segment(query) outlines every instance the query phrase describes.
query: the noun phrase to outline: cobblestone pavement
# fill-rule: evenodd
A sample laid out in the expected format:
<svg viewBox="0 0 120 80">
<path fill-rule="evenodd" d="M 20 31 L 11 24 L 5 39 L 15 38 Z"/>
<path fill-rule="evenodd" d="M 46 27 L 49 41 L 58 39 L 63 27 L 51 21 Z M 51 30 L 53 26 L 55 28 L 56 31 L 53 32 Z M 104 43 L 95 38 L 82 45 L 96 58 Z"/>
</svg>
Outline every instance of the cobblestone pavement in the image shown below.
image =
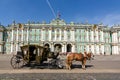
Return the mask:
<svg viewBox="0 0 120 80">
<path fill-rule="evenodd" d="M 88 61 L 87 61 L 86 65 L 87 69 L 120 69 L 120 63 L 119 65 L 120 59 L 120 55 L 105 56 L 101 55 L 102 56 L 95 56 L 94 60 Z M 13 55 L 9 55 L 3 54 L 5 55 L 0 54 L 0 63 L 3 65 L 0 65 L 0 70 L 3 70 L 12 69 L 11 65 L 10 64 L 10 60 L 12 56 Z M 72 68 L 81 68 L 81 62 L 75 61 L 73 61 L 73 62 L 74 67 Z"/>
<path fill-rule="evenodd" d="M 120 80 L 120 75 L 119 77 L 120 73 L 119 74 L 117 73 L 112 74 L 114 73 L 68 73 L 70 74 L 64 73 L 32 73 L 30 74 L 1 74 L 0 76 L 0 80 Z"/>
<path fill-rule="evenodd" d="M 60 69 L 41 69 L 35 68 L 25 67 L 22 69 L 12 69 L 11 65 L 10 64 L 10 60 L 12 56 L 13 55 L 1 55 L 0 53 L 0 80 L 120 80 L 120 63 L 119 65 L 120 61 L 120 55 L 105 56 L 101 55 L 102 56 L 95 56 L 94 60 L 91 61 L 87 61 L 86 66 L 86 70 L 82 70 L 81 68 L 81 64 L 82 63 L 78 62 L 73 61 L 73 65 L 72 70 Z"/>
</svg>

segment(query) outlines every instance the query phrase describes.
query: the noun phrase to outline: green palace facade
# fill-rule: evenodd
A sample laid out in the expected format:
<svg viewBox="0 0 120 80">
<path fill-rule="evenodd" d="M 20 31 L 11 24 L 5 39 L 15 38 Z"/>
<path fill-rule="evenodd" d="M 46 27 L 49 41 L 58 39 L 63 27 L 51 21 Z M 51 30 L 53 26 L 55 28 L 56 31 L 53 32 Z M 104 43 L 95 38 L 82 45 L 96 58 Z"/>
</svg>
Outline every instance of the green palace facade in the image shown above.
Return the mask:
<svg viewBox="0 0 120 80">
<path fill-rule="evenodd" d="M 14 54 L 18 51 L 20 51 L 20 46 L 24 45 L 33 44 L 39 45 L 42 46 L 48 45 L 50 47 L 51 51 L 55 51 L 57 45 L 59 48 L 61 53 L 62 52 L 84 52 L 85 49 L 87 52 L 92 51 L 93 54 L 98 55 L 104 54 L 109 55 L 115 55 L 120 54 L 120 27 L 119 25 L 115 25 L 111 27 L 102 24 L 98 24 L 80 23 L 75 23 L 73 22 L 67 23 L 63 20 L 59 18 L 55 18 L 57 19 L 54 19 L 49 23 L 44 22 L 38 23 L 28 21 L 27 23 L 15 23 L 15 21 L 10 25 L 6 27 L 5 27 L 1 25 L 0 28 L 0 53 L 3 54 Z"/>
</svg>

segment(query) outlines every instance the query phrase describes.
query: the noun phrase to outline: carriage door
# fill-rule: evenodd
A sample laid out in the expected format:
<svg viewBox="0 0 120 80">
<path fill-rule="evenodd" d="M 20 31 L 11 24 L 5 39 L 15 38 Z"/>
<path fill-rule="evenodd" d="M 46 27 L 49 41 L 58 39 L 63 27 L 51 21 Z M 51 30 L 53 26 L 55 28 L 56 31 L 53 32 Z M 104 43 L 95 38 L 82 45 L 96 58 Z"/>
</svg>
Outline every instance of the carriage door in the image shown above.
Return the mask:
<svg viewBox="0 0 120 80">
<path fill-rule="evenodd" d="M 71 48 L 72 50 L 72 45 L 71 44 L 67 44 L 67 52 L 71 52 L 72 51 Z"/>
</svg>

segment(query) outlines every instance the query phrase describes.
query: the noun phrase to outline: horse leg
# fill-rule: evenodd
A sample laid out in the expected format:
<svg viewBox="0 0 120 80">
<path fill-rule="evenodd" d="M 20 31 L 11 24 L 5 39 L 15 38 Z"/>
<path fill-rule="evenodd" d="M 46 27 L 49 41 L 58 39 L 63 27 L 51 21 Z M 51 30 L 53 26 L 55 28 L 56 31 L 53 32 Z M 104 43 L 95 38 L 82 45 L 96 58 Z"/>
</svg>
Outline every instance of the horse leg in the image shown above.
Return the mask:
<svg viewBox="0 0 120 80">
<path fill-rule="evenodd" d="M 69 65 L 70 64 L 66 63 L 66 69 L 68 69 Z"/>
<path fill-rule="evenodd" d="M 70 63 L 69 65 L 69 60 L 66 60 L 66 69 L 69 69 Z"/>
<path fill-rule="evenodd" d="M 71 69 L 72 62 L 70 61 L 66 61 L 66 69 L 72 70 Z"/>
<path fill-rule="evenodd" d="M 69 68 L 67 69 L 71 70 L 72 61 L 70 61 L 69 64 Z"/>
<path fill-rule="evenodd" d="M 86 62 L 86 59 L 85 58 L 82 62 L 82 69 L 86 70 L 85 66 Z"/>
</svg>

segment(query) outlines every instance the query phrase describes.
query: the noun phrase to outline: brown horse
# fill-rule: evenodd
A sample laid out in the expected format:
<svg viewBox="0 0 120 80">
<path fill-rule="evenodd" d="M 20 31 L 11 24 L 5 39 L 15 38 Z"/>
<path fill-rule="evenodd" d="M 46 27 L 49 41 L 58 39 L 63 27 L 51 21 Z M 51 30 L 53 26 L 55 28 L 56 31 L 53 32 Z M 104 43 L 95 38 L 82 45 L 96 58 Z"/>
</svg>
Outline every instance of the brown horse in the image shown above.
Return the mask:
<svg viewBox="0 0 120 80">
<path fill-rule="evenodd" d="M 74 60 L 83 62 L 82 63 L 82 68 L 85 69 L 85 67 L 86 61 L 91 59 L 92 57 L 92 53 L 90 52 L 88 53 L 84 52 L 84 54 L 80 53 L 74 53 L 70 52 L 72 53 L 67 54 L 66 64 L 66 68 L 70 70 L 71 69 L 72 61 Z"/>
</svg>

